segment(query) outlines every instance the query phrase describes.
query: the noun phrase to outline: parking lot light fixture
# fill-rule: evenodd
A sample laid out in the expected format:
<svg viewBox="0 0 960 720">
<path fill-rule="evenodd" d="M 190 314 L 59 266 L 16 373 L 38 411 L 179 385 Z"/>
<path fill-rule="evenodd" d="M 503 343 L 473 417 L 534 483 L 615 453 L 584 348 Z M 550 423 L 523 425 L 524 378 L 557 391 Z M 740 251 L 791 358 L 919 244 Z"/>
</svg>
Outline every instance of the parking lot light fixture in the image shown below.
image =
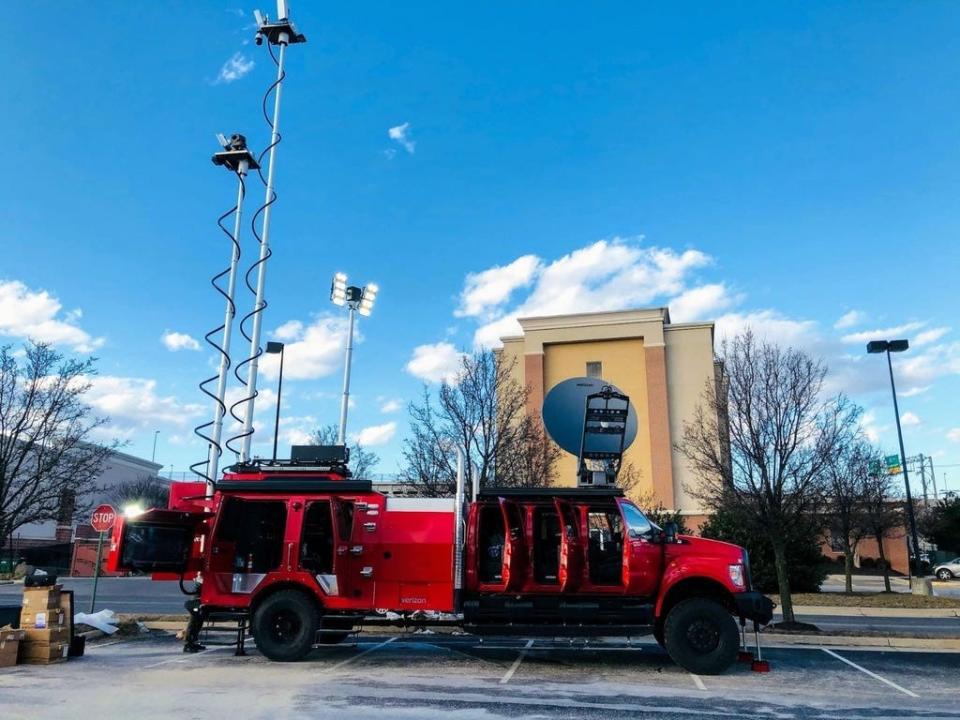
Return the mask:
<svg viewBox="0 0 960 720">
<path fill-rule="evenodd" d="M 379 290 L 378 284 L 370 283 L 363 287 L 347 285 L 347 275 L 339 272 L 334 275 L 331 291 L 331 301 L 338 306 L 347 306 L 349 318 L 345 358 L 344 376 L 340 418 L 337 443 L 344 446 L 346 439 L 346 428 L 349 400 L 349 392 L 353 345 L 354 330 L 357 312 L 363 316 L 370 316 Z"/>
<path fill-rule="evenodd" d="M 912 558 L 908 552 L 908 565 L 913 565 L 914 574 L 919 575 L 920 565 L 920 550 L 913 503 L 905 452 L 901 423 L 891 357 L 891 353 L 905 351 L 910 347 L 907 339 L 891 340 L 884 340 L 871 341 L 867 345 L 867 353 L 872 354 L 886 353 L 898 436 L 901 465 L 903 472 L 907 502 L 909 530 L 913 548 Z"/>
</svg>

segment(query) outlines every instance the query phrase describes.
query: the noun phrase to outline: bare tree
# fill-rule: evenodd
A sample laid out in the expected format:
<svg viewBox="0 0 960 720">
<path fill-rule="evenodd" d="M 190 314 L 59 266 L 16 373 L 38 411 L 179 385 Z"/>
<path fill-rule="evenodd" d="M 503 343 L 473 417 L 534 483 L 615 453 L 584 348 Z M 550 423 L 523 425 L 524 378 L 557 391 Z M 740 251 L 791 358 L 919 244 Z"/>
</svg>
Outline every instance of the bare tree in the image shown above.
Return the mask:
<svg viewBox="0 0 960 720">
<path fill-rule="evenodd" d="M 469 478 L 476 472 L 480 486 L 542 486 L 552 484 L 555 464 L 560 451 L 546 436 L 539 418 L 526 415 L 528 391 L 513 379 L 513 361 L 508 361 L 499 353 L 487 350 L 464 356 L 455 380 L 441 384 L 435 401 L 426 386 L 421 401 L 409 406 L 411 433 L 404 443 L 404 479 L 418 486 L 423 495 L 450 495 L 455 487 L 457 447 L 466 458 Z"/>
<path fill-rule="evenodd" d="M 827 478 L 826 471 L 839 441 L 856 422 L 856 411 L 842 398 L 826 398 L 823 393 L 825 364 L 802 351 L 759 341 L 749 330 L 721 344 L 720 357 L 726 371 L 723 385 L 708 383 L 692 422 L 686 422 L 679 448 L 702 481 L 698 487 L 687 489 L 711 508 L 735 507 L 772 546 L 784 623 L 795 623 L 786 559 L 786 539 L 793 528 L 801 522 L 807 523 L 821 510 Z M 729 429 L 729 446 L 722 432 Z"/>
<path fill-rule="evenodd" d="M 84 401 L 84 395 L 90 387 L 90 378 L 95 372 L 93 359 L 67 359 L 45 343 L 28 343 L 20 359 L 10 345 L 0 347 L 0 542 L 23 525 L 50 520 L 71 520 L 76 513 L 85 509 L 97 478 L 113 448 L 91 441 L 92 433 L 107 421 L 92 416 L 91 409 Z"/>
<path fill-rule="evenodd" d="M 893 530 L 904 527 L 904 518 L 900 504 L 891 501 L 893 493 L 892 479 L 883 466 L 875 467 L 867 475 L 864 490 L 864 523 L 877 543 L 880 563 L 883 572 L 885 592 L 892 592 L 890 580 L 890 567 L 885 555 L 884 541 Z M 881 451 L 875 449 L 873 457 L 881 457 Z"/>
<path fill-rule="evenodd" d="M 169 492 L 169 482 L 154 475 L 140 474 L 133 480 L 121 482 L 114 486 L 109 493 L 110 502 L 117 508 L 121 509 L 127 505 L 138 505 L 144 508 L 166 508 L 168 504 Z"/>
<path fill-rule="evenodd" d="M 871 460 L 875 455 L 871 446 L 859 436 L 858 427 L 852 435 L 839 441 L 832 460 L 827 466 L 828 483 L 825 507 L 825 515 L 830 521 L 832 540 L 840 544 L 844 557 L 845 592 L 853 593 L 852 578 L 854 558 L 858 545 L 869 530 L 867 526 L 867 486 Z"/>
<path fill-rule="evenodd" d="M 362 447 L 358 442 L 349 446 L 350 452 L 350 459 L 348 465 L 353 476 L 360 478 L 367 478 L 372 470 L 380 461 L 379 455 Z M 313 442 L 318 445 L 336 445 L 338 440 L 338 427 L 332 423 L 315 430 L 312 436 Z"/>
</svg>

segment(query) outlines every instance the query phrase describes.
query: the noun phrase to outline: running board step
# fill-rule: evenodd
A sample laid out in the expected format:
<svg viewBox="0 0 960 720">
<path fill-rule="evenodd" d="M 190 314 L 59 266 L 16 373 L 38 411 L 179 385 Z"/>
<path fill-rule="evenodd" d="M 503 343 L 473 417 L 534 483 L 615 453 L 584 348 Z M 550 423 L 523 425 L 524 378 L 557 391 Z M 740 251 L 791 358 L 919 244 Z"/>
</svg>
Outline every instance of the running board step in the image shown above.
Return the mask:
<svg viewBox="0 0 960 720">
<path fill-rule="evenodd" d="M 463 624 L 463 630 L 474 635 L 494 636 L 555 637 L 638 637 L 649 635 L 654 631 L 651 625 L 575 625 L 567 624 L 559 625 L 537 624 L 482 624 Z"/>
</svg>

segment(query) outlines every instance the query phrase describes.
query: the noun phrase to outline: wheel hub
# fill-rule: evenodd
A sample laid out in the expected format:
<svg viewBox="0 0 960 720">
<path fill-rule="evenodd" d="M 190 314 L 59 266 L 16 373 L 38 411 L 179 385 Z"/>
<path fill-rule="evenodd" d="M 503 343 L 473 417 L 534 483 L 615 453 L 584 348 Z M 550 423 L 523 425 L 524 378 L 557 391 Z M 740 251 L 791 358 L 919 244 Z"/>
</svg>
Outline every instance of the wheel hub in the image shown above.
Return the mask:
<svg viewBox="0 0 960 720">
<path fill-rule="evenodd" d="M 686 633 L 686 638 L 690 646 L 699 653 L 707 653 L 712 651 L 718 647 L 720 639 L 720 632 L 716 624 L 706 619 L 697 619 L 690 624 Z"/>
</svg>

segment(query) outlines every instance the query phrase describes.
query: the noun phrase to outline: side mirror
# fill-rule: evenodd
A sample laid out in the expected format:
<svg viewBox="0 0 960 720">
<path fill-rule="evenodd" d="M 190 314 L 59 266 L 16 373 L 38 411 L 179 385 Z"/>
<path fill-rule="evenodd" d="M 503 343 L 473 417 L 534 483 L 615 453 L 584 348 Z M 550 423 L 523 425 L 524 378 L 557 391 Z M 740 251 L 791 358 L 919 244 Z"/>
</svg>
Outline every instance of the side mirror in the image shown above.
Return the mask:
<svg viewBox="0 0 960 720">
<path fill-rule="evenodd" d="M 677 539 L 678 527 L 675 522 L 668 522 L 663 525 L 662 538 L 664 543 L 675 543 Z"/>
</svg>

